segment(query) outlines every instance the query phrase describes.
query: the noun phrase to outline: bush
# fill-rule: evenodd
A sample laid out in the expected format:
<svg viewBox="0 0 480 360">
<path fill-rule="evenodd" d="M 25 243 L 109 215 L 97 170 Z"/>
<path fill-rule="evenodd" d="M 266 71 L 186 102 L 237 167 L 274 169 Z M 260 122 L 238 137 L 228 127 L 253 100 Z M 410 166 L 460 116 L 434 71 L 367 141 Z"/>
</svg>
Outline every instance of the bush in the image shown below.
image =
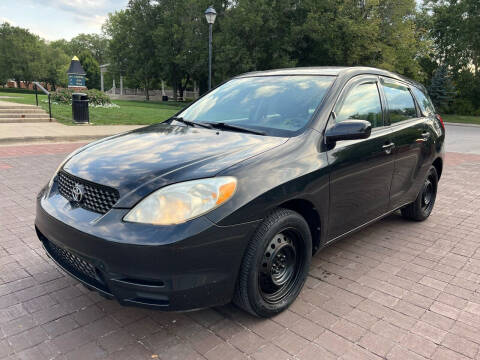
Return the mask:
<svg viewBox="0 0 480 360">
<path fill-rule="evenodd" d="M 106 105 L 111 104 L 111 100 L 109 96 L 103 92 L 100 91 L 95 89 L 91 89 L 93 90 L 87 90 L 86 92 L 89 98 L 89 104 L 94 105 Z"/>
<path fill-rule="evenodd" d="M 64 104 L 71 104 L 73 91 L 68 89 L 61 89 L 51 93 L 51 101 L 55 103 Z"/>
<path fill-rule="evenodd" d="M 18 88 L 10 88 L 4 87 L 6 88 L 0 88 L 0 92 L 16 93 L 31 94 L 35 94 L 35 91 L 33 90 Z M 44 93 L 39 90 L 38 92 L 41 94 L 43 94 Z"/>
<path fill-rule="evenodd" d="M 108 95 L 96 89 L 88 90 L 82 92 L 86 93 L 89 99 L 89 105 L 97 106 L 102 105 L 107 105 L 111 104 L 111 100 Z M 70 89 L 61 89 L 51 93 L 51 100 L 56 103 L 67 104 L 71 105 L 72 101 L 72 96 L 74 91 Z"/>
<path fill-rule="evenodd" d="M 449 112 L 454 114 L 461 115 L 475 115 L 475 108 L 471 101 L 467 99 L 457 98 L 459 99 L 455 99 L 451 106 L 448 108 Z"/>
</svg>

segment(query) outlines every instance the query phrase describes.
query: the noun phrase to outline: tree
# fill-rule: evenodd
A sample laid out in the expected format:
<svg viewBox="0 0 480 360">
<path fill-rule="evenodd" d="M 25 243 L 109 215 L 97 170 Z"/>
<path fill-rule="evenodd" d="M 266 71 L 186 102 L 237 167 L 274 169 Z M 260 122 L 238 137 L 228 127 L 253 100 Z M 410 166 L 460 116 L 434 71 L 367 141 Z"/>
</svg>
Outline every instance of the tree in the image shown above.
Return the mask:
<svg viewBox="0 0 480 360">
<path fill-rule="evenodd" d="M 475 74 L 478 74 L 480 63 L 480 8 L 478 0 L 464 0 L 460 1 L 456 0 L 430 0 L 425 3 L 425 9 L 432 14 L 431 29 L 431 34 L 435 42 L 437 53 L 441 62 L 457 69 L 472 67 Z"/>
<path fill-rule="evenodd" d="M 455 89 L 452 81 L 448 73 L 448 68 L 445 65 L 438 67 L 433 76 L 431 84 L 428 89 L 429 94 L 432 100 L 439 111 L 444 112 L 448 111 L 450 105 L 455 96 Z"/>
<path fill-rule="evenodd" d="M 67 54 L 70 58 L 74 56 L 79 56 L 79 54 L 85 51 L 89 51 L 96 61 L 101 65 L 107 62 L 108 40 L 105 36 L 97 34 L 84 34 L 82 33 L 73 38 L 69 41 L 63 39 L 52 41 L 50 44 L 52 47 L 60 49 Z"/>
<path fill-rule="evenodd" d="M 12 75 L 11 71 L 13 64 L 14 59 L 12 58 L 9 51 L 11 43 L 10 34 L 10 26 L 7 22 L 0 25 L 0 54 L 3 54 L 0 57 L 0 84 L 4 84 L 10 79 Z"/>
<path fill-rule="evenodd" d="M 91 54 L 97 62 L 99 64 L 105 64 L 107 57 L 108 39 L 101 35 L 97 34 L 80 34 L 75 37 L 71 39 L 70 43 L 71 51 L 73 52 L 72 56 L 77 55 L 86 50 L 90 51 Z"/>
<path fill-rule="evenodd" d="M 426 52 L 425 39 L 417 34 L 416 5 L 414 0 L 322 0 L 239 0 L 228 4 L 215 33 L 218 40 L 214 44 L 215 67 L 217 75 L 223 79 L 232 75 L 247 71 L 296 66 L 360 65 L 376 66 L 397 72 L 421 80 L 424 76 L 416 59 Z"/>
<path fill-rule="evenodd" d="M 264 69 L 295 66 L 298 58 L 292 56 L 295 46 L 292 34 L 293 27 L 299 20 L 298 14 L 303 13 L 303 9 L 297 8 L 300 1 L 282 0 L 240 0 L 235 2 L 224 4 L 224 15 L 219 14 L 218 26 L 216 22 L 214 49 L 214 72 L 217 82 L 234 75 L 244 72 Z"/>
<path fill-rule="evenodd" d="M 158 79 L 159 70 L 159 60 L 156 55 L 154 34 L 158 23 L 157 10 L 156 6 L 149 0 L 130 0 L 127 9 L 109 15 L 108 19 L 104 25 L 104 31 L 110 36 L 109 49 L 111 64 L 111 70 L 121 73 L 127 74 L 143 85 L 146 95 L 146 100 L 149 100 L 149 91 L 152 87 L 153 82 Z"/>
<path fill-rule="evenodd" d="M 420 67 L 417 60 L 419 56 L 425 54 L 426 50 L 425 44 L 422 39 L 417 37 L 416 16 L 416 4 L 415 0 L 379 0 L 379 6 L 380 32 L 375 40 L 379 41 L 381 50 L 381 60 L 378 64 L 379 67 L 394 71 L 414 79 L 423 80 Z"/>
<path fill-rule="evenodd" d="M 31 34 L 28 30 L 12 26 L 7 23 L 3 23 L 0 27 L 0 49 L 2 49 L 0 60 L 0 79 L 13 79 L 19 81 L 24 81 L 28 83 L 34 81 L 43 77 L 45 71 L 42 60 L 42 51 L 44 43 L 38 36 Z"/>
<path fill-rule="evenodd" d="M 88 89 L 100 89 L 100 69 L 99 64 L 92 54 L 89 50 L 83 50 L 78 57 L 82 66 L 86 73 L 86 85 Z"/>
<path fill-rule="evenodd" d="M 183 93 L 192 79 L 198 81 L 207 76 L 208 42 L 208 26 L 203 15 L 208 2 L 203 0 L 189 0 L 185 1 L 163 0 L 158 3 L 157 8 L 159 21 L 155 33 L 156 54 L 160 61 L 160 76 L 172 84 L 175 101 L 178 91 L 183 98 Z M 222 11 L 221 2 L 214 3 L 220 15 Z"/>
<path fill-rule="evenodd" d="M 434 45 L 435 61 L 447 67 L 457 88 L 457 94 L 453 105 L 450 109 L 462 114 L 469 115 L 480 112 L 480 75 L 479 71 L 480 61 L 480 8 L 478 0 L 427 0 L 424 5 L 424 12 L 429 13 L 429 33 Z"/>
<path fill-rule="evenodd" d="M 53 47 L 48 44 L 44 44 L 44 47 L 42 57 L 42 66 L 44 69 L 43 76 L 39 80 L 43 81 L 51 85 L 54 91 L 58 86 L 66 87 L 68 83 L 67 71 L 69 66 L 70 61 L 70 57 L 64 53 L 61 49 Z"/>
<path fill-rule="evenodd" d="M 64 53 L 71 59 L 74 56 L 79 56 L 73 50 L 70 42 L 64 39 L 60 39 L 60 40 L 51 41 L 49 44 L 52 48 L 61 50 Z"/>
</svg>

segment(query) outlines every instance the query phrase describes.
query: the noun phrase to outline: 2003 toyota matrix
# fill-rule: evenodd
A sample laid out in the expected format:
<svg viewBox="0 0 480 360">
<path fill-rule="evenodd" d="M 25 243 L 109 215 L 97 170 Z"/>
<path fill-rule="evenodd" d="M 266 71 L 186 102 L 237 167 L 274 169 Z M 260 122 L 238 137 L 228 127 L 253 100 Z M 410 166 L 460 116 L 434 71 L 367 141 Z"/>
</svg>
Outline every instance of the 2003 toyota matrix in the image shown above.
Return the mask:
<svg viewBox="0 0 480 360">
<path fill-rule="evenodd" d="M 137 305 L 169 310 L 185 310 L 225 304 L 231 301 L 250 313 L 263 317 L 272 316 L 287 308 L 299 294 L 307 276 L 312 254 L 323 247 L 399 209 L 404 217 L 419 221 L 426 219 L 432 211 L 443 166 L 445 129 L 423 86 L 392 73 L 374 68 L 319 67 L 276 70 L 244 74 L 222 84 L 165 122 L 101 140 L 82 147 L 67 157 L 38 196 L 35 228 L 49 256 L 63 269 L 88 287 L 128 305 Z"/>
</svg>

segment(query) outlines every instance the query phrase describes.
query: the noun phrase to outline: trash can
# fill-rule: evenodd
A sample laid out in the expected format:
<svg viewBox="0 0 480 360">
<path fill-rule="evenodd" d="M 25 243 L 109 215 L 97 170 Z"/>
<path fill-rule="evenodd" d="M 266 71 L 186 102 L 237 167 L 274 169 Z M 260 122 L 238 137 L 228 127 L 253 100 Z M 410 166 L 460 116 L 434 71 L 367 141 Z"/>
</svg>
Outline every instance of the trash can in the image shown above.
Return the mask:
<svg viewBox="0 0 480 360">
<path fill-rule="evenodd" d="M 87 94 L 83 93 L 72 93 L 72 109 L 73 119 L 75 123 L 84 124 L 89 123 L 89 111 L 88 104 L 89 102 Z"/>
<path fill-rule="evenodd" d="M 168 96 L 167 95 L 163 95 L 162 97 L 162 101 L 165 101 L 163 102 L 168 101 Z"/>
</svg>

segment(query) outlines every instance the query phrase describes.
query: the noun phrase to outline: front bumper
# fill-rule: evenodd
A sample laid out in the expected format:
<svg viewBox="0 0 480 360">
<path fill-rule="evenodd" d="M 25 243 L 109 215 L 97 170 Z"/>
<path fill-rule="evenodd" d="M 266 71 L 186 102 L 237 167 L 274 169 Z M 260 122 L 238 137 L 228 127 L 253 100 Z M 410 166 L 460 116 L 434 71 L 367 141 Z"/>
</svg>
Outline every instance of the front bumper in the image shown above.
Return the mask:
<svg viewBox="0 0 480 360">
<path fill-rule="evenodd" d="M 121 220 L 128 210 L 124 209 L 113 209 L 105 215 L 94 219 L 82 209 L 70 208 L 66 200 L 57 195 L 47 198 L 41 193 L 37 200 L 37 208 L 35 226 L 37 233 L 47 253 L 58 266 L 91 289 L 95 290 L 109 298 L 114 298 L 124 305 L 134 305 L 167 310 L 188 310 L 225 304 L 231 300 L 244 251 L 257 223 L 248 223 L 224 227 L 217 226 L 204 217 L 193 220 L 180 226 L 166 227 L 127 223 Z"/>
</svg>

